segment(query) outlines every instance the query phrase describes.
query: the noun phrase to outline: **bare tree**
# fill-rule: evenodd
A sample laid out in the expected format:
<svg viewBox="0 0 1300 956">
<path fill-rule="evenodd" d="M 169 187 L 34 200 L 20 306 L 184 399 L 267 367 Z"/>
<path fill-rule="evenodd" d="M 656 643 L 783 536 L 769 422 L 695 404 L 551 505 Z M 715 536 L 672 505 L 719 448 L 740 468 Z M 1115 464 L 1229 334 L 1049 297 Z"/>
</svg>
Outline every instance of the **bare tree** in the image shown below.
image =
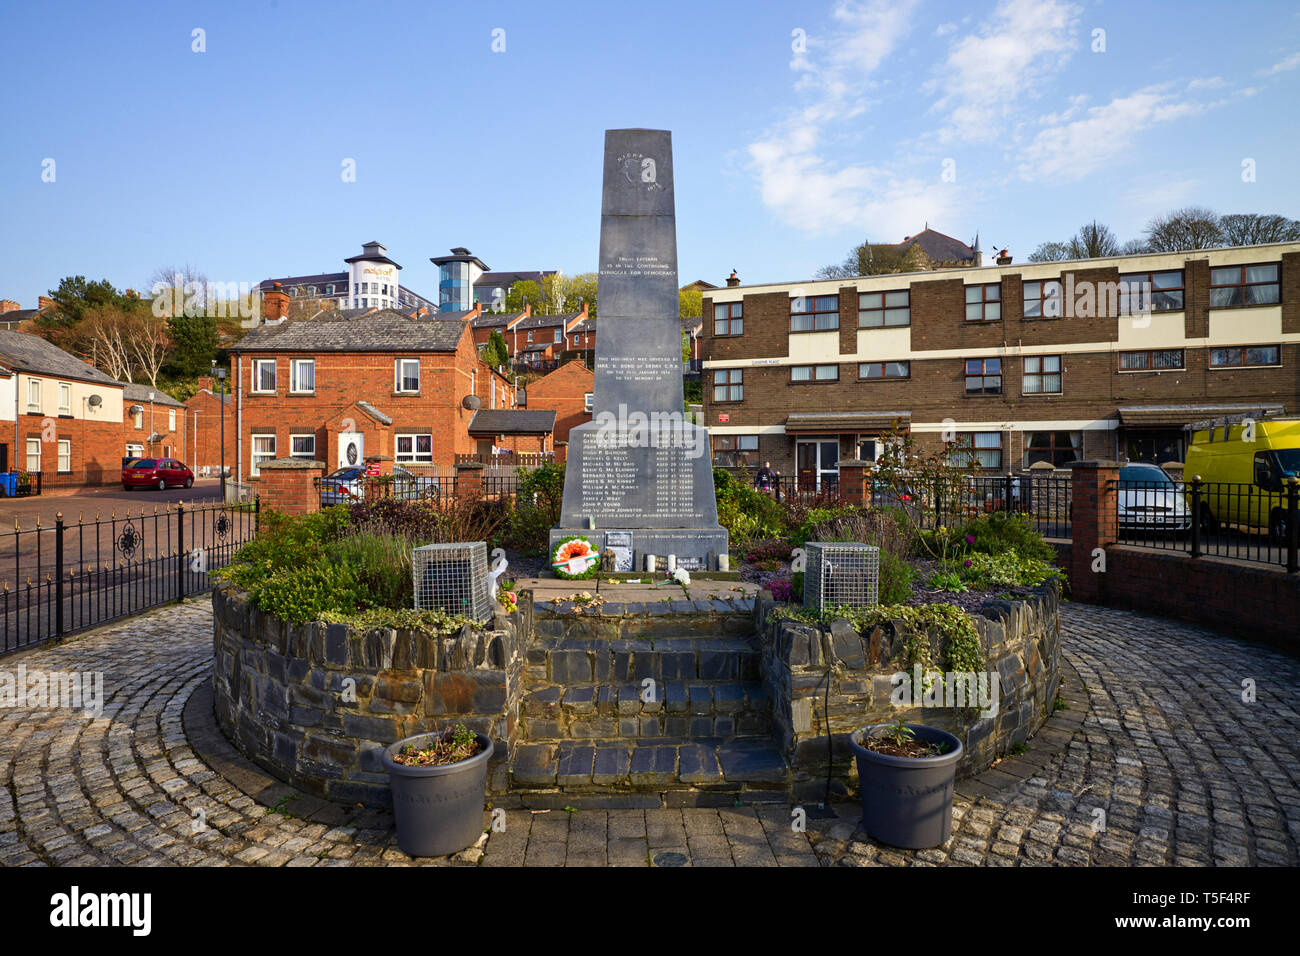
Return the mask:
<svg viewBox="0 0 1300 956">
<path fill-rule="evenodd" d="M 1133 255 L 1145 253 L 1150 251 L 1145 240 L 1141 239 L 1133 239 L 1124 243 L 1119 250 L 1119 255 Z"/>
<path fill-rule="evenodd" d="M 1300 241 L 1300 221 L 1274 214 L 1252 214 L 1228 214 L 1219 219 L 1224 241 L 1228 246 L 1247 246 L 1275 242 Z"/>
<path fill-rule="evenodd" d="M 129 320 L 126 314 L 113 306 L 94 306 L 87 311 L 81 327 L 89 338 L 96 365 L 116 380 L 133 381 L 134 357 L 129 343 L 128 324 Z"/>
<path fill-rule="evenodd" d="M 1146 240 L 1149 252 L 1170 252 L 1221 247 L 1224 243 L 1224 237 L 1218 217 L 1210 208 L 1191 206 L 1152 219 L 1146 229 Z"/>
<path fill-rule="evenodd" d="M 194 306 L 202 310 L 199 314 L 206 314 L 207 278 L 202 271 L 186 263 L 183 267 L 167 266 L 156 268 L 149 278 L 145 296 L 152 301 L 154 287 L 161 284 L 172 291 L 159 294 L 169 295 L 166 314 L 183 315 L 186 298 L 193 297 Z M 175 288 L 178 278 L 181 285 L 181 301 L 175 302 L 176 293 Z"/>
<path fill-rule="evenodd" d="M 1071 258 L 1100 258 L 1118 254 L 1120 246 L 1112 231 L 1105 225 L 1094 220 L 1090 223 L 1083 225 L 1069 243 L 1072 254 Z"/>
<path fill-rule="evenodd" d="M 159 374 L 168 357 L 170 342 L 168 334 L 167 317 L 155 316 L 151 310 L 138 309 L 131 317 L 126 327 L 125 338 L 136 368 L 143 379 L 147 379 L 156 388 Z"/>
</svg>

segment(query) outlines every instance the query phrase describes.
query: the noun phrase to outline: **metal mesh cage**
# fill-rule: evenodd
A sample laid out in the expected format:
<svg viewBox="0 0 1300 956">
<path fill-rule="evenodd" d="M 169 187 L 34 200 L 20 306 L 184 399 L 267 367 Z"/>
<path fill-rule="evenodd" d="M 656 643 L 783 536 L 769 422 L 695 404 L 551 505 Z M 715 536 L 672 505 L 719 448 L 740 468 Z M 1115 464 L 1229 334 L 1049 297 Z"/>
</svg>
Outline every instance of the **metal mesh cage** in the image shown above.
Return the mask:
<svg viewBox="0 0 1300 956">
<path fill-rule="evenodd" d="M 414 548 L 412 554 L 412 566 L 416 610 L 441 609 L 450 614 L 464 616 L 476 621 L 484 621 L 492 615 L 492 609 L 488 589 L 487 551 L 485 542 L 465 542 L 461 543 L 435 544 Z"/>
<path fill-rule="evenodd" d="M 867 607 L 878 603 L 879 551 L 877 547 L 859 543 L 845 542 L 807 542 L 806 547 L 806 568 L 804 588 L 804 607 L 820 611 L 829 606 Z"/>
</svg>

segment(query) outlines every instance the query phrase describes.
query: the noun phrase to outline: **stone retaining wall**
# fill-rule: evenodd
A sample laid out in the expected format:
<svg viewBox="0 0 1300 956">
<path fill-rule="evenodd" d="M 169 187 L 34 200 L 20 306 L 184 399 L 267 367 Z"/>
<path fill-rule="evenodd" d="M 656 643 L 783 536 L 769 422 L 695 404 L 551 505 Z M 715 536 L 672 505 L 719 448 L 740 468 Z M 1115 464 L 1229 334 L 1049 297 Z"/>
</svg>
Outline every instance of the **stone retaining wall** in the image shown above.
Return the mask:
<svg viewBox="0 0 1300 956">
<path fill-rule="evenodd" d="M 517 735 L 516 719 L 525 659 L 520 615 L 497 616 L 489 630 L 464 629 L 453 636 L 387 628 L 362 631 L 348 626 L 314 623 L 293 627 L 257 610 L 241 590 L 228 586 L 214 590 L 214 700 L 217 719 L 228 737 L 249 757 L 281 779 L 304 790 L 344 803 L 391 804 L 388 777 L 379 759 L 384 746 L 405 737 L 459 723 L 493 738 L 496 750 L 490 775 L 493 790 L 505 789 L 506 756 Z"/>
<path fill-rule="evenodd" d="M 903 667 L 898 663 L 909 634 L 902 621 L 885 624 L 862 636 L 846 621 L 837 621 L 829 628 L 787 620 L 769 619 L 776 605 L 764 596 L 754 610 L 762 635 L 764 683 L 772 700 L 774 729 L 792 771 L 793 796 L 797 801 L 823 797 L 828 774 L 827 739 L 831 742 L 832 795 L 848 793 L 856 788 L 856 771 L 847 735 L 866 724 L 897 721 L 900 711 L 891 705 L 892 675 Z M 957 735 L 966 749 L 958 770 L 960 776 L 979 772 L 1035 732 L 1052 711 L 1059 681 L 1059 586 L 1053 582 L 1025 600 L 992 602 L 973 617 L 984 646 L 988 673 L 998 675 L 999 697 L 997 714 L 987 718 L 972 710 L 918 707 L 902 711 L 905 721 L 939 727 Z M 931 646 L 939 652 L 939 640 L 931 634 Z"/>
</svg>

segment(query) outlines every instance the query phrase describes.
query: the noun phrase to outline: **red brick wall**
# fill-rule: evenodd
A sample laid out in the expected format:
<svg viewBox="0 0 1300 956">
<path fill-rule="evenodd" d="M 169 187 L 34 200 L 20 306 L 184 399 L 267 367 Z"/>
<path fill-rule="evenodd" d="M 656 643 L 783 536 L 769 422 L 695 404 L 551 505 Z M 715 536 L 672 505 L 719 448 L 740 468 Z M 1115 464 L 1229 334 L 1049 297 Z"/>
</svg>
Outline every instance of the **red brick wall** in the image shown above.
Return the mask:
<svg viewBox="0 0 1300 956">
<path fill-rule="evenodd" d="M 144 456 L 159 456 L 170 455 L 193 468 L 191 438 L 187 408 L 167 405 L 157 402 L 151 404 L 148 400 L 130 401 L 123 399 L 123 421 L 121 425 L 121 455 L 125 455 L 127 443 L 143 445 Z M 138 404 L 143 409 L 141 428 L 137 429 L 129 409 Z M 176 425 L 174 430 L 169 427 L 169 411 L 175 411 Z M 147 439 L 155 432 L 163 436 L 158 442 L 150 443 Z"/>
<path fill-rule="evenodd" d="M 0 436 L 0 442 L 10 446 L 9 468 L 20 472 L 27 471 L 26 443 L 29 438 L 41 440 L 41 478 L 44 487 L 114 484 L 120 480 L 122 458 L 125 452 L 121 423 L 69 417 L 54 417 L 20 412 L 17 423 L 17 441 L 7 422 Z M 62 474 L 58 473 L 58 442 L 61 438 L 71 441 L 71 472 Z M 46 422 L 47 417 L 52 427 L 47 431 Z M 111 395 L 106 400 L 111 401 L 116 399 Z"/>
<path fill-rule="evenodd" d="M 258 488 L 261 508 L 288 514 L 304 514 L 319 511 L 320 495 L 315 483 L 324 473 L 324 469 L 299 467 L 283 468 L 270 464 L 262 468 Z"/>
<path fill-rule="evenodd" d="M 526 391 L 528 410 L 553 410 L 557 413 L 553 435 L 554 441 L 568 442 L 569 431 L 574 427 L 592 420 L 591 414 L 585 410 L 585 395 L 594 389 L 594 373 L 580 362 L 571 361 L 531 384 Z"/>
<path fill-rule="evenodd" d="M 221 460 L 222 411 L 216 394 L 207 390 L 200 390 L 186 402 L 186 433 L 185 452 L 179 457 L 197 473 L 205 467 L 213 475 L 218 474 Z M 236 421 L 234 402 L 227 402 L 224 411 L 225 447 L 225 459 L 227 468 L 233 469 L 235 457 Z"/>
</svg>

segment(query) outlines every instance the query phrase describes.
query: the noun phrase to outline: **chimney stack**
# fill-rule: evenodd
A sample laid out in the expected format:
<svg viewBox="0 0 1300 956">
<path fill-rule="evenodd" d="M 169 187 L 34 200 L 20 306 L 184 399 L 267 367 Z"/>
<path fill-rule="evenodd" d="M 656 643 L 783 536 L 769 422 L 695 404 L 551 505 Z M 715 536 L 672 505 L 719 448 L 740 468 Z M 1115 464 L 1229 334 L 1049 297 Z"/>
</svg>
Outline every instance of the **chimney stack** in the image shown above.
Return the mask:
<svg viewBox="0 0 1300 956">
<path fill-rule="evenodd" d="M 998 254 L 996 261 L 998 265 L 1003 266 L 1008 265 L 1012 263 L 1012 258 L 1007 249 L 1003 248 Z"/>
<path fill-rule="evenodd" d="M 0 314 L 6 313 L 19 310 L 21 306 L 19 302 L 12 300 L 4 299 L 0 301 Z"/>
<path fill-rule="evenodd" d="M 38 309 L 51 309 L 55 308 L 56 304 L 54 300 L 47 296 L 38 296 Z"/>
<path fill-rule="evenodd" d="M 197 388 L 200 390 L 214 391 L 213 384 L 214 384 L 212 376 L 201 376 L 197 378 Z"/>
<path fill-rule="evenodd" d="M 735 270 L 733 269 L 726 281 L 726 287 L 735 287 L 741 284 L 739 279 Z"/>
<path fill-rule="evenodd" d="M 287 317 L 289 306 L 289 296 L 287 291 L 283 289 L 282 284 L 277 281 L 270 290 L 265 290 L 262 295 L 263 319 L 268 322 Z"/>
</svg>

